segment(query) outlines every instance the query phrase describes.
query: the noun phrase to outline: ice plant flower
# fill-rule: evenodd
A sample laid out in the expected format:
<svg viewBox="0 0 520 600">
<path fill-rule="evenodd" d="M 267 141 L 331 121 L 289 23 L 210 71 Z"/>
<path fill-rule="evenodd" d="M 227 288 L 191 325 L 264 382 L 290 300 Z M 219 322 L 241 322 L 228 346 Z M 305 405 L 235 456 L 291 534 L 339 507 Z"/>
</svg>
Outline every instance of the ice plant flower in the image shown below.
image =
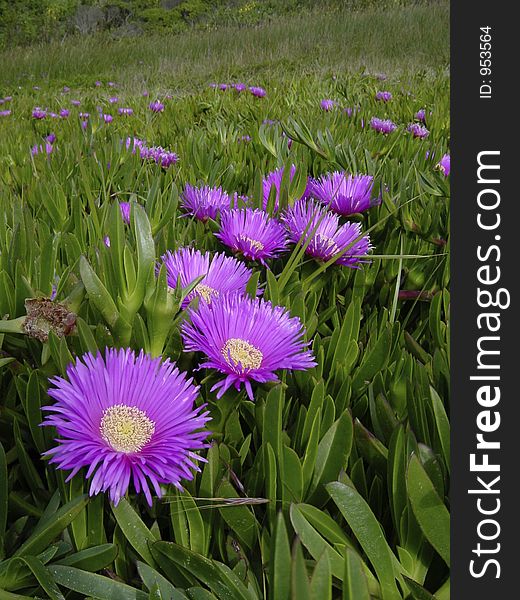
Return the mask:
<svg viewBox="0 0 520 600">
<path fill-rule="evenodd" d="M 330 99 L 325 99 L 320 102 L 320 107 L 325 111 L 330 111 L 335 107 L 336 103 L 336 102 Z"/>
<path fill-rule="evenodd" d="M 6 117 L 11 115 L 11 110 L 4 110 L 0 111 L 0 117 Z"/>
<path fill-rule="evenodd" d="M 238 391 L 243 384 L 250 399 L 254 399 L 251 383 L 255 381 L 261 383 L 278 380 L 275 370 L 306 370 L 316 365 L 313 355 L 304 339 L 305 330 L 298 317 L 291 317 L 286 309 L 261 299 L 253 299 L 248 296 L 235 294 L 223 296 L 210 304 L 200 304 L 197 310 L 189 309 L 189 321 L 185 321 L 182 326 L 182 333 L 185 351 L 196 351 L 204 353 L 207 357 L 198 368 L 212 368 L 225 375 L 224 379 L 218 382 L 210 390 L 218 390 L 217 398 L 221 398 L 224 393 L 233 385 Z"/>
<path fill-rule="evenodd" d="M 159 101 L 154 101 L 149 104 L 149 108 L 151 111 L 156 113 L 163 112 L 164 108 L 164 104 Z"/>
<path fill-rule="evenodd" d="M 282 218 L 288 229 L 290 239 L 296 243 L 308 244 L 304 252 L 313 258 L 326 262 L 344 250 L 342 255 L 336 260 L 336 264 L 353 268 L 359 268 L 359 263 L 367 261 L 362 260 L 371 248 L 369 235 L 361 236 L 361 224 L 348 222 L 342 225 L 339 222 L 339 216 L 330 212 L 324 207 L 312 199 L 298 201 L 286 210 Z"/>
<path fill-rule="evenodd" d="M 412 134 L 414 138 L 422 139 L 426 138 L 429 134 L 430 133 L 428 129 L 422 125 L 418 123 L 413 123 L 408 126 L 407 131 Z"/>
<path fill-rule="evenodd" d="M 45 137 L 46 142 L 51 143 L 49 144 L 54 144 L 54 143 L 56 140 L 56 135 L 53 133 L 52 133 Z"/>
<path fill-rule="evenodd" d="M 266 96 L 266 90 L 260 87 L 259 87 L 251 86 L 253 87 L 249 87 L 249 89 L 250 93 L 256 97 L 262 98 Z"/>
<path fill-rule="evenodd" d="M 88 353 L 66 368 L 67 378 L 57 377 L 50 379 L 52 386 L 47 393 L 56 403 L 42 408 L 47 414 L 42 425 L 55 427 L 58 434 L 57 445 L 43 454 L 59 469 L 70 470 L 67 482 L 82 468 L 87 468 L 86 479 L 91 478 L 89 492 L 91 496 L 107 491 L 115 506 L 127 492 L 131 482 L 137 493 L 143 492 L 148 503 L 152 505 L 151 487 L 158 497 L 162 496 L 161 485 L 172 484 L 182 490 L 181 480 L 193 480 L 193 470 L 199 471 L 196 461 L 202 459 L 194 452 L 208 446 L 205 442 L 209 432 L 203 429 L 209 419 L 203 407 L 193 408 L 199 388 L 169 360 L 153 359 L 142 351 L 137 355 L 130 349 L 106 349 L 105 355 Z"/>
<path fill-rule="evenodd" d="M 215 234 L 220 241 L 234 252 L 242 255 L 247 259 L 260 262 L 265 265 L 266 259 L 274 258 L 287 249 L 287 238 L 284 226 L 278 221 L 270 217 L 265 211 L 249 208 L 228 210 L 222 213 L 220 232 Z"/>
<path fill-rule="evenodd" d="M 109 103 L 114 104 L 119 102 L 119 98 L 116 96 L 114 96 L 109 98 Z"/>
<path fill-rule="evenodd" d="M 70 114 L 70 112 L 69 110 L 64 108 L 60 110 L 59 115 L 62 118 L 68 118 Z"/>
<path fill-rule="evenodd" d="M 71 103 L 72 105 L 78 107 L 76 106 L 80 106 L 81 102 L 80 100 L 72 100 Z"/>
<path fill-rule="evenodd" d="M 266 211 L 269 199 L 273 186 L 276 191 L 274 211 L 277 212 L 279 208 L 280 190 L 285 168 L 282 167 L 269 173 L 263 180 L 263 207 Z M 295 165 L 291 165 L 290 172 L 290 181 L 293 180 L 296 170 Z M 309 189 L 306 189 L 302 197 L 306 197 Z"/>
<path fill-rule="evenodd" d="M 131 108 L 126 107 L 122 107 L 118 109 L 118 114 L 120 115 L 131 116 L 133 113 L 133 109 Z"/>
<path fill-rule="evenodd" d="M 370 125 L 374 130 L 384 134 L 388 134 L 394 131 L 398 126 L 389 119 L 383 120 L 376 117 L 373 117 L 370 122 Z"/>
<path fill-rule="evenodd" d="M 120 212 L 121 212 L 121 216 L 124 222 L 129 225 L 130 223 L 130 212 L 131 206 L 129 202 L 119 202 Z"/>
<path fill-rule="evenodd" d="M 226 91 L 228 89 L 228 85 L 224 83 L 220 83 L 222 84 L 219 84 L 218 89 L 221 91 Z"/>
<path fill-rule="evenodd" d="M 103 114 L 103 121 L 108 124 L 109 122 L 110 124 L 113 120 L 113 116 L 109 114 Z"/>
<path fill-rule="evenodd" d="M 415 119 L 419 121 L 424 123 L 425 121 L 425 109 L 420 109 L 415 115 Z"/>
<path fill-rule="evenodd" d="M 42 109 L 38 107 L 37 107 L 33 109 L 32 114 L 33 119 L 41 120 L 47 117 L 47 111 Z"/>
<path fill-rule="evenodd" d="M 212 255 L 208 252 L 204 253 L 192 248 L 180 248 L 173 253 L 169 251 L 161 257 L 167 271 L 167 280 L 170 288 L 175 288 L 179 280 L 181 288 L 186 288 L 200 276 L 205 276 L 186 297 L 182 304 L 183 310 L 196 296 L 208 303 L 226 293 L 245 293 L 247 284 L 252 274 L 251 270 L 246 267 L 243 263 L 222 253 Z"/>
<path fill-rule="evenodd" d="M 362 212 L 368 209 L 372 206 L 371 197 L 373 186 L 373 177 L 368 175 L 350 175 L 345 172 L 334 172 L 323 175 L 317 179 L 311 179 L 308 187 L 309 195 L 320 201 L 331 210 L 339 215 L 346 216 L 353 214 Z"/>
<path fill-rule="evenodd" d="M 235 199 L 232 197 L 220 187 L 213 188 L 208 186 L 196 187 L 187 184 L 181 196 L 181 203 L 185 211 L 199 220 L 206 221 L 210 218 L 214 220 L 219 213 L 235 205 Z"/>
<path fill-rule="evenodd" d="M 392 99 L 392 95 L 390 92 L 386 91 L 380 91 L 376 93 L 376 100 L 384 102 L 388 102 Z"/>
<path fill-rule="evenodd" d="M 177 163 L 179 159 L 178 155 L 174 152 L 167 150 L 160 146 L 153 147 L 149 147 L 144 144 L 138 147 L 140 156 L 143 160 L 151 160 L 165 168 L 167 168 L 173 164 Z"/>
<path fill-rule="evenodd" d="M 236 91 L 239 92 L 245 91 L 247 88 L 247 86 L 243 83 L 236 83 L 232 85 Z"/>
<path fill-rule="evenodd" d="M 34 145 L 31 149 L 31 156 L 35 156 L 39 154 L 44 154 L 48 156 L 50 156 L 52 153 L 54 149 L 52 143 L 48 142 L 44 143 L 46 144 Z"/>
<path fill-rule="evenodd" d="M 451 165 L 450 155 L 448 154 L 444 154 L 439 162 L 436 166 L 443 174 L 446 178 L 450 175 Z"/>
</svg>

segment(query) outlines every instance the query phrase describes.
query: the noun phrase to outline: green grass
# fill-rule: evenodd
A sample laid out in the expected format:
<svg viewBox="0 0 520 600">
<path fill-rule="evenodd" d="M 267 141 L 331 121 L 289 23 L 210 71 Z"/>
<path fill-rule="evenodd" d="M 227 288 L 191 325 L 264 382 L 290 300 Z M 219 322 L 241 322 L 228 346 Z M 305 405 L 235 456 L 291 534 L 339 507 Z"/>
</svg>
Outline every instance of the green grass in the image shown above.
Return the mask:
<svg viewBox="0 0 520 600">
<path fill-rule="evenodd" d="M 108 78 L 123 82 L 127 87 L 152 86 L 179 89 L 191 89 L 203 82 L 234 78 L 255 79 L 264 82 L 311 74 L 318 77 L 328 73 L 344 74 L 366 69 L 372 73 L 383 72 L 390 74 L 434 70 L 447 67 L 449 60 L 449 10 L 447 2 L 436 5 L 389 9 L 383 12 L 374 10 L 355 12 L 342 11 L 322 14 L 318 12 L 284 16 L 258 27 L 227 27 L 213 31 L 194 31 L 172 36 L 149 36 L 123 39 L 116 41 L 104 36 L 69 39 L 64 42 L 3 51 L 0 55 L 0 84 L 4 86 L 29 82 L 55 81 L 75 85 L 91 82 L 92 78 Z"/>
</svg>

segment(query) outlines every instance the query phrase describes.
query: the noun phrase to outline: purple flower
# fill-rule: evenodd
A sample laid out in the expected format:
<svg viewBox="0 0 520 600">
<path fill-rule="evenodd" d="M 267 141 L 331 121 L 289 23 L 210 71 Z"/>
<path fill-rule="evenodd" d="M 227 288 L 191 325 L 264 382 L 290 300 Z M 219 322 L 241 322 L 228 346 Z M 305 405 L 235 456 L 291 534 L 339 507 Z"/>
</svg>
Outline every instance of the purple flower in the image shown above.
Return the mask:
<svg viewBox="0 0 520 600">
<path fill-rule="evenodd" d="M 228 85 L 224 83 L 220 83 L 222 84 L 219 84 L 218 89 L 222 91 L 226 91 L 228 87 Z"/>
<path fill-rule="evenodd" d="M 422 139 L 426 138 L 429 134 L 430 133 L 428 129 L 422 125 L 418 123 L 413 123 L 408 126 L 407 131 L 411 133 L 412 133 L 413 137 L 416 138 Z"/>
<path fill-rule="evenodd" d="M 86 120 L 82 120 L 81 123 L 81 128 L 84 130 L 86 130 L 88 126 L 88 121 Z"/>
<path fill-rule="evenodd" d="M 122 107 L 118 109 L 118 114 L 121 115 L 129 116 L 133 115 L 133 110 L 132 108 Z"/>
<path fill-rule="evenodd" d="M 67 93 L 70 92 L 70 88 L 68 86 L 64 86 L 62 90 L 63 93 Z"/>
<path fill-rule="evenodd" d="M 177 154 L 174 152 L 166 150 L 160 146 L 154 147 L 149 147 L 144 144 L 142 144 L 139 148 L 140 157 L 144 160 L 151 160 L 165 168 L 167 168 L 171 165 L 177 163 L 179 159 Z"/>
<path fill-rule="evenodd" d="M 131 148 L 132 150 L 132 154 L 135 154 L 137 150 L 144 146 L 145 144 L 144 140 L 138 139 L 140 138 L 131 137 L 127 137 L 125 144 L 127 150 Z"/>
<path fill-rule="evenodd" d="M 109 98 L 109 103 L 114 104 L 119 102 L 119 98 L 115 96 Z"/>
<path fill-rule="evenodd" d="M 420 109 L 415 115 L 415 119 L 419 121 L 424 123 L 425 121 L 425 109 Z"/>
<path fill-rule="evenodd" d="M 380 91 L 376 93 L 376 100 L 386 102 L 390 101 L 392 99 L 392 95 L 390 92 L 386 91 Z"/>
<path fill-rule="evenodd" d="M 64 108 L 65 109 L 61 109 L 59 115 L 62 118 L 68 118 L 70 114 L 70 112 L 69 110 Z"/>
<path fill-rule="evenodd" d="M 262 121 L 263 126 L 264 125 L 267 125 L 272 126 L 276 125 L 280 122 L 277 120 L 267 119 L 267 118 Z"/>
<path fill-rule="evenodd" d="M 193 480 L 192 470 L 200 471 L 195 462 L 201 459 L 193 452 L 208 446 L 204 442 L 209 432 L 203 430 L 209 418 L 203 407 L 193 408 L 199 389 L 168 359 L 152 358 L 141 351 L 137 357 L 131 349 L 106 349 L 105 356 L 88 353 L 67 367 L 67 379 L 56 377 L 49 381 L 54 385 L 47 393 L 57 402 L 42 409 L 48 413 L 42 425 L 56 427 L 58 435 L 56 446 L 44 453 L 58 469 L 71 470 L 67 482 L 83 467 L 87 467 L 86 478 L 92 477 L 89 492 L 90 496 L 108 491 L 111 501 L 116 505 L 127 492 L 131 481 L 137 493 L 143 492 L 150 507 L 152 503 L 151 487 L 161 498 L 161 484 L 172 484 L 182 490 L 181 479 Z"/>
<path fill-rule="evenodd" d="M 122 219 L 126 224 L 130 224 L 130 212 L 131 206 L 129 202 L 119 202 L 119 205 Z"/>
<path fill-rule="evenodd" d="M 258 87 L 252 86 L 254 87 L 249 87 L 249 89 L 250 93 L 256 97 L 262 98 L 266 96 L 266 92 L 264 88 Z"/>
<path fill-rule="evenodd" d="M 238 142 L 250 142 L 252 141 L 252 137 L 248 135 L 244 135 L 238 138 Z"/>
<path fill-rule="evenodd" d="M 108 87 L 116 87 L 116 84 L 114 82 L 110 81 L 107 83 Z"/>
<path fill-rule="evenodd" d="M 330 111 L 336 106 L 336 102 L 330 99 L 325 99 L 320 102 L 320 107 L 325 111 Z"/>
<path fill-rule="evenodd" d="M 81 102 L 80 100 L 71 100 L 71 103 L 72 105 L 77 107 L 80 106 Z"/>
<path fill-rule="evenodd" d="M 47 111 L 42 109 L 38 107 L 37 107 L 33 109 L 32 113 L 32 117 L 35 119 L 40 120 L 45 119 L 47 115 Z"/>
<path fill-rule="evenodd" d="M 233 209 L 222 213 L 220 232 L 215 234 L 225 246 L 251 260 L 258 261 L 264 264 L 266 259 L 274 258 L 287 249 L 287 239 L 285 230 L 282 224 L 276 220 L 271 218 L 267 213 L 258 209 L 245 208 L 241 209 Z"/>
<path fill-rule="evenodd" d="M 371 207 L 371 197 L 373 185 L 373 177 L 368 175 L 349 175 L 344 172 L 334 172 L 323 175 L 318 179 L 311 179 L 309 186 L 309 195 L 320 201 L 334 212 L 340 215 L 345 216 L 365 211 Z"/>
<path fill-rule="evenodd" d="M 439 162 L 436 166 L 443 174 L 447 178 L 450 174 L 451 168 L 451 164 L 450 155 L 448 154 L 444 154 Z"/>
<path fill-rule="evenodd" d="M 274 212 L 277 212 L 279 208 L 280 190 L 285 168 L 282 167 L 269 173 L 263 180 L 263 207 L 265 211 L 267 208 L 270 195 L 273 188 L 276 190 L 275 202 L 274 207 Z M 291 165 L 290 174 L 290 180 L 292 183 L 296 170 L 295 165 Z M 307 197 L 307 191 L 306 189 L 302 197 Z"/>
<path fill-rule="evenodd" d="M 2 110 L 4 111 L 0 111 L 0 117 L 4 117 L 12 115 L 11 114 L 11 110 Z"/>
<path fill-rule="evenodd" d="M 247 88 L 247 86 L 243 83 L 235 83 L 233 86 L 236 91 L 239 92 L 245 91 Z"/>
<path fill-rule="evenodd" d="M 110 248 L 111 245 L 109 236 L 105 236 L 103 240 L 104 243 L 107 248 Z"/>
<path fill-rule="evenodd" d="M 298 201 L 286 210 L 282 218 L 289 231 L 289 236 L 294 243 L 308 243 L 305 253 L 316 259 L 326 262 L 341 252 L 348 248 L 336 261 L 337 264 L 357 269 L 360 262 L 367 262 L 358 258 L 365 256 L 371 247 L 368 235 L 361 237 L 361 225 L 357 223 L 347 223 L 340 225 L 338 215 L 329 212 L 321 205 L 312 199 Z"/>
<path fill-rule="evenodd" d="M 209 252 L 203 254 L 198 250 L 190 248 L 181 248 L 173 253 L 169 251 L 161 258 L 167 269 L 167 279 L 169 287 L 175 288 L 178 280 L 182 288 L 186 288 L 201 276 L 205 276 L 186 297 L 182 304 L 183 310 L 196 297 L 207 303 L 227 293 L 245 293 L 247 284 L 252 273 L 244 264 L 237 260 L 219 253 L 212 256 Z"/>
<path fill-rule="evenodd" d="M 56 136 L 54 133 L 50 133 L 45 139 L 48 143 L 53 144 L 56 140 Z"/>
<path fill-rule="evenodd" d="M 232 384 L 238 391 L 243 384 L 250 399 L 254 400 L 251 381 L 262 383 L 270 381 L 279 381 L 275 371 L 283 369 L 290 370 L 306 370 L 316 365 L 311 351 L 307 349 L 308 343 L 304 342 L 305 331 L 298 317 L 291 317 L 286 309 L 263 300 L 234 294 L 224 296 L 209 304 L 200 304 L 197 310 L 189 309 L 190 322 L 186 321 L 181 325 L 185 351 L 200 351 L 208 357 L 198 368 L 212 368 L 225 375 L 224 379 L 218 382 L 210 390 L 218 390 L 217 398 L 221 397 Z"/>
<path fill-rule="evenodd" d="M 373 117 L 370 122 L 370 125 L 374 130 L 384 134 L 388 134 L 394 131 L 398 126 L 389 119 L 385 120 L 380 119 L 376 117 Z"/>
<path fill-rule="evenodd" d="M 109 114 L 103 114 L 103 119 L 106 124 L 111 123 L 113 120 L 113 116 Z"/>
<path fill-rule="evenodd" d="M 149 105 L 149 109 L 153 112 L 158 113 L 163 111 L 164 109 L 164 104 L 159 101 L 154 101 L 156 102 L 151 102 Z"/>
<path fill-rule="evenodd" d="M 235 199 L 230 196 L 227 192 L 223 191 L 221 187 L 213 188 L 208 186 L 196 187 L 187 184 L 181 196 L 181 203 L 185 211 L 199 220 L 205 221 L 209 218 L 214 220 L 219 212 L 223 211 L 230 208 L 235 205 Z"/>
<path fill-rule="evenodd" d="M 148 97 L 149 96 L 149 92 L 146 90 L 145 89 L 142 93 L 143 98 L 144 97 Z"/>
<path fill-rule="evenodd" d="M 41 145 L 35 145 L 31 148 L 31 152 L 32 156 L 35 156 L 39 154 L 44 154 L 48 156 L 49 156 L 53 153 L 54 148 L 52 144 L 48 142 L 47 141 L 44 145 L 40 144 Z"/>
<path fill-rule="evenodd" d="M 56 113 L 52 112 L 48 113 L 49 114 L 47 115 L 51 118 L 55 119 L 60 118 L 60 115 Z"/>
<path fill-rule="evenodd" d="M 96 87 L 100 87 L 102 84 L 102 82 L 100 81 L 95 81 L 95 85 Z"/>
<path fill-rule="evenodd" d="M 83 120 L 88 120 L 90 116 L 90 113 L 86 113 L 80 112 L 79 114 L 79 118 Z"/>
</svg>

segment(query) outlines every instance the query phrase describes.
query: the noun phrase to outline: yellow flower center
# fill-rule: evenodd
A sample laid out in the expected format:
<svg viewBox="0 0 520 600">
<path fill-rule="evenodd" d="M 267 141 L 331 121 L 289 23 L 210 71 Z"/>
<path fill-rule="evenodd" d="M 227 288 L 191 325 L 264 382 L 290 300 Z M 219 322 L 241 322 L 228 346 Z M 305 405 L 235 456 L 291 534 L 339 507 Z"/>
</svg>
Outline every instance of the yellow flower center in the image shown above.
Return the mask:
<svg viewBox="0 0 520 600">
<path fill-rule="evenodd" d="M 203 298 L 204 301 L 209 304 L 211 300 L 212 296 L 219 297 L 219 291 L 206 285 L 200 282 L 194 289 L 195 294 L 196 294 Z"/>
<path fill-rule="evenodd" d="M 263 358 L 262 352 L 257 348 L 245 340 L 238 338 L 230 338 L 226 342 L 221 351 L 228 365 L 233 368 L 241 365 L 242 369 L 257 369 L 261 366 Z"/>
<path fill-rule="evenodd" d="M 261 242 L 251 238 L 243 234 L 239 234 L 239 238 L 241 241 L 245 241 L 249 243 L 251 247 L 257 250 L 263 250 L 264 246 Z"/>
<path fill-rule="evenodd" d="M 150 440 L 155 430 L 155 423 L 147 416 L 145 412 L 136 407 L 118 404 L 105 409 L 100 425 L 100 430 L 102 438 L 116 451 L 128 454 L 140 451 Z"/>
</svg>

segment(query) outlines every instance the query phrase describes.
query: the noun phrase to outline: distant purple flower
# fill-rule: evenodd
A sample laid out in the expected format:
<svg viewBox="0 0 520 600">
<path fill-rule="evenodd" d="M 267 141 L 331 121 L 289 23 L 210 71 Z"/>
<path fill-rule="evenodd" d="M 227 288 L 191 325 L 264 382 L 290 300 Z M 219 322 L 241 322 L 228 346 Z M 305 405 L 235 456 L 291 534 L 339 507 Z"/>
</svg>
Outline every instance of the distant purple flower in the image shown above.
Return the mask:
<svg viewBox="0 0 520 600">
<path fill-rule="evenodd" d="M 413 123 L 408 126 L 407 131 L 411 133 L 415 139 L 416 138 L 423 139 L 427 137 L 430 133 L 428 129 L 418 123 Z"/>
<path fill-rule="evenodd" d="M 218 87 L 218 84 L 214 83 L 210 83 L 209 86 L 210 88 L 215 89 Z"/>
<path fill-rule="evenodd" d="M 368 209 L 372 206 L 371 197 L 373 185 L 373 177 L 368 175 L 350 175 L 344 172 L 332 172 L 324 175 L 317 179 L 311 179 L 308 186 L 309 195 L 318 200 L 335 213 L 344 216 L 362 212 Z"/>
<path fill-rule="evenodd" d="M 308 343 L 304 342 L 305 329 L 298 317 L 291 317 L 286 309 L 261 299 L 252 299 L 248 296 L 226 295 L 209 304 L 201 303 L 197 310 L 189 309 L 190 322 L 186 321 L 181 325 L 185 351 L 200 351 L 208 357 L 201 363 L 199 368 L 212 368 L 225 375 L 224 379 L 218 382 L 210 390 L 218 390 L 217 399 L 221 397 L 232 385 L 238 390 L 244 385 L 249 398 L 254 400 L 251 383 L 255 381 L 260 383 L 280 381 L 274 371 L 283 370 L 306 370 L 316 365 L 312 353 L 308 348 Z"/>
<path fill-rule="evenodd" d="M 416 119 L 419 121 L 424 123 L 425 121 L 425 109 L 420 109 L 415 115 L 415 119 Z"/>
<path fill-rule="evenodd" d="M 145 144 L 144 140 L 138 139 L 140 138 L 131 137 L 127 137 L 125 144 L 127 151 L 131 148 L 132 152 L 132 154 L 135 154 L 137 150 L 144 146 Z"/>
<path fill-rule="evenodd" d="M 111 244 L 110 242 L 110 238 L 107 236 L 105 236 L 103 241 L 106 247 L 109 248 L 110 248 Z"/>
<path fill-rule="evenodd" d="M 100 81 L 95 81 L 95 85 L 96 87 L 100 87 L 102 84 L 102 82 Z"/>
<path fill-rule="evenodd" d="M 146 90 L 145 89 L 142 93 L 143 98 L 144 97 L 148 97 L 149 96 L 149 92 Z"/>
<path fill-rule="evenodd" d="M 85 112 L 86 113 L 80 112 L 79 114 L 79 118 L 83 120 L 88 120 L 90 116 L 90 114 Z"/>
<path fill-rule="evenodd" d="M 56 140 L 56 135 L 53 133 L 51 133 L 45 138 L 46 142 L 51 143 L 49 144 L 54 144 L 54 143 Z"/>
<path fill-rule="evenodd" d="M 202 221 L 206 221 L 208 218 L 215 219 L 217 214 L 234 206 L 234 199 L 220 187 L 214 188 L 208 186 L 196 187 L 187 184 L 181 196 L 181 202 L 182 206 L 187 213 Z"/>
<path fill-rule="evenodd" d="M 120 115 L 129 116 L 133 115 L 133 111 L 134 112 L 132 108 L 124 107 L 122 107 L 118 109 L 118 114 Z"/>
<path fill-rule="evenodd" d="M 267 119 L 267 118 L 262 121 L 263 126 L 264 125 L 267 125 L 272 126 L 276 125 L 280 122 L 277 120 Z"/>
<path fill-rule="evenodd" d="M 152 358 L 141 351 L 138 356 L 130 349 L 105 349 L 105 355 L 88 353 L 66 368 L 67 378 L 56 377 L 50 380 L 52 386 L 48 392 L 55 404 L 42 408 L 48 414 L 42 425 L 55 427 L 58 434 L 57 445 L 43 454 L 60 469 L 70 470 L 67 482 L 82 468 L 87 467 L 86 478 L 91 478 L 89 492 L 91 496 L 107 491 L 115 506 L 127 492 L 131 481 L 137 493 L 143 492 L 149 505 L 152 505 L 151 487 L 160 498 L 162 494 L 161 484 L 172 484 L 182 490 L 181 479 L 193 480 L 193 470 L 200 471 L 195 462 L 201 459 L 193 452 L 208 446 L 204 442 L 208 435 L 203 429 L 209 419 L 202 407 L 194 408 L 199 388 L 168 359 Z"/>
<path fill-rule="evenodd" d="M 351 117 L 353 113 L 353 111 L 352 109 L 347 107 L 347 108 L 344 109 L 344 112 L 348 115 L 346 116 Z"/>
<path fill-rule="evenodd" d="M 88 126 L 88 121 L 86 120 L 82 120 L 81 123 L 81 128 L 84 130 L 86 130 Z"/>
<path fill-rule="evenodd" d="M 56 119 L 60 118 L 60 115 L 56 113 L 52 112 L 48 113 L 48 115 L 50 118 Z"/>
<path fill-rule="evenodd" d="M 177 163 L 179 159 L 178 155 L 174 152 L 165 149 L 160 146 L 153 147 L 149 147 L 143 144 L 144 145 L 139 146 L 139 151 L 140 157 L 144 160 L 151 160 L 158 164 L 164 168 L 167 168 L 173 164 Z"/>
<path fill-rule="evenodd" d="M 266 92 L 264 88 L 258 87 L 253 86 L 249 88 L 250 93 L 256 97 L 262 98 L 266 96 Z"/>
<path fill-rule="evenodd" d="M 46 118 L 47 116 L 47 111 L 42 109 L 38 107 L 35 107 L 32 112 L 32 116 L 34 119 L 41 120 Z"/>
<path fill-rule="evenodd" d="M 115 96 L 109 98 L 109 103 L 114 104 L 119 102 L 119 98 Z"/>
<path fill-rule="evenodd" d="M 62 90 L 63 93 L 67 93 L 70 92 L 70 88 L 68 86 L 64 86 Z"/>
<path fill-rule="evenodd" d="M 113 120 L 113 116 L 109 114 L 103 114 L 103 119 L 106 124 L 111 123 Z"/>
<path fill-rule="evenodd" d="M 199 297 L 203 302 L 208 303 L 226 293 L 238 293 L 245 294 L 247 285 L 252 273 L 243 263 L 222 253 L 212 255 L 208 252 L 204 254 L 192 248 L 181 248 L 173 253 L 169 251 L 161 257 L 167 271 L 167 279 L 169 288 L 176 288 L 178 280 L 182 288 L 186 288 L 198 278 L 205 276 L 186 297 L 183 301 L 182 307 L 184 310 L 195 297 Z"/>
<path fill-rule="evenodd" d="M 46 154 L 44 155 L 49 156 L 53 153 L 54 148 L 52 144 L 48 142 L 44 143 L 46 144 L 35 145 L 31 148 L 31 152 L 32 156 L 35 156 L 39 154 Z"/>
<path fill-rule="evenodd" d="M 149 104 L 149 108 L 151 111 L 156 113 L 163 112 L 164 108 L 164 104 L 159 101 L 154 101 Z"/>
<path fill-rule="evenodd" d="M 115 83 L 111 81 L 110 81 L 107 83 L 108 87 L 116 87 L 116 83 Z"/>
<path fill-rule="evenodd" d="M 325 99 L 320 102 L 320 107 L 325 111 L 330 111 L 335 107 L 337 103 L 334 101 L 330 99 Z"/>
<path fill-rule="evenodd" d="M 451 170 L 451 162 L 450 155 L 448 154 L 444 154 L 443 156 L 437 165 L 436 165 L 438 169 L 442 172 L 445 177 L 449 177 Z"/>
<path fill-rule="evenodd" d="M 120 212 L 121 212 L 121 216 L 124 222 L 129 225 L 130 223 L 130 214 L 131 206 L 129 202 L 119 202 Z"/>
<path fill-rule="evenodd" d="M 59 115 L 62 118 L 68 118 L 70 114 L 70 112 L 69 110 L 64 108 L 65 109 L 61 109 Z"/>
<path fill-rule="evenodd" d="M 12 101 L 12 96 L 5 96 L 3 100 L 5 101 L 3 102 L 8 102 Z"/>
<path fill-rule="evenodd" d="M 370 122 L 370 125 L 374 130 L 384 134 L 388 134 L 394 131 L 398 126 L 389 119 L 385 120 L 380 119 L 376 117 L 373 117 Z"/>
<path fill-rule="evenodd" d="M 264 263 L 268 259 L 274 258 L 287 249 L 287 238 L 284 226 L 278 221 L 272 218 L 265 211 L 249 208 L 233 209 L 222 213 L 220 231 L 214 235 L 225 245 L 234 252 L 242 255 L 247 259 Z"/>
<path fill-rule="evenodd" d="M 222 84 L 219 84 L 218 89 L 221 91 L 226 91 L 228 89 L 228 85 L 224 83 L 220 83 Z"/>
<path fill-rule="evenodd" d="M 10 110 L 2 110 L 4 111 L 0 111 L 0 117 L 5 117 L 10 116 L 12 111 Z"/>
<path fill-rule="evenodd" d="M 239 137 L 237 141 L 240 142 L 250 142 L 252 141 L 252 137 L 248 135 L 244 135 L 240 137 Z"/>
<path fill-rule="evenodd" d="M 386 91 L 378 91 L 376 94 L 376 100 L 385 102 L 389 102 L 392 98 L 392 94 L 390 92 Z"/>
<path fill-rule="evenodd" d="M 316 259 L 326 262 L 348 247 L 341 257 L 336 260 L 337 264 L 353 268 L 358 268 L 359 263 L 364 262 L 360 257 L 364 257 L 371 248 L 368 234 L 358 239 L 361 235 L 361 225 L 357 223 L 347 223 L 340 225 L 338 215 L 328 212 L 326 208 L 311 199 L 298 201 L 286 210 L 282 218 L 288 229 L 290 239 L 294 242 L 308 243 L 305 253 Z"/>
<path fill-rule="evenodd" d="M 72 105 L 77 107 L 80 106 L 81 102 L 80 100 L 71 100 L 71 103 Z"/>
<path fill-rule="evenodd" d="M 245 91 L 247 88 L 247 86 L 243 83 L 235 83 L 233 86 L 236 91 L 239 92 Z"/>
</svg>

